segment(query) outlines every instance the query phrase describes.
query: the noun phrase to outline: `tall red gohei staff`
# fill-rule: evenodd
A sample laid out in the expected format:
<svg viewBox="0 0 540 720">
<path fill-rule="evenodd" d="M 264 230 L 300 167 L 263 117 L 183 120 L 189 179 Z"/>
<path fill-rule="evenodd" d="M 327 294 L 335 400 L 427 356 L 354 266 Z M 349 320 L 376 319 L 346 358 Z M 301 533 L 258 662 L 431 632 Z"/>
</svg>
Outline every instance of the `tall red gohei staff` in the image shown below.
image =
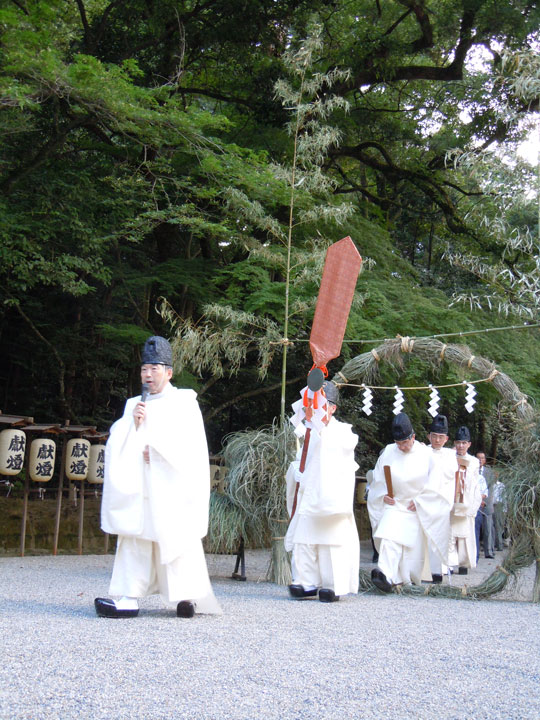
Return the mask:
<svg viewBox="0 0 540 720">
<path fill-rule="evenodd" d="M 362 264 L 362 259 L 352 239 L 348 236 L 328 247 L 310 337 L 310 346 L 313 362 L 313 366 L 308 375 L 306 388 L 303 399 L 304 408 L 318 409 L 319 403 L 325 400 L 320 396 L 325 394 L 321 389 L 328 374 L 326 364 L 340 354 L 357 280 Z M 311 430 L 310 423 L 306 430 L 299 470 L 304 472 Z M 298 482 L 291 517 L 295 516 Z M 309 424 L 308 413 L 305 416 Z"/>
</svg>

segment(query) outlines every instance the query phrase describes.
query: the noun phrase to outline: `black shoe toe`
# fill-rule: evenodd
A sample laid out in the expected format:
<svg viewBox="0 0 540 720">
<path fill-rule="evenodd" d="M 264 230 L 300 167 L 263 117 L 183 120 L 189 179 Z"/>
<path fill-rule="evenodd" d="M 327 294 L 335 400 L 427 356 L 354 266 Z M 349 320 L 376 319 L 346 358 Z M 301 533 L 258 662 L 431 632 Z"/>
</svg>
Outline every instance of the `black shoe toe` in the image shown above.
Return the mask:
<svg viewBox="0 0 540 720">
<path fill-rule="evenodd" d="M 192 618 L 195 613 L 195 606 L 193 602 L 189 601 L 180 601 L 177 606 L 177 612 L 176 610 L 177 617 L 186 618 Z"/>
<path fill-rule="evenodd" d="M 386 593 L 390 593 L 392 589 L 392 585 L 387 579 L 384 573 L 380 569 L 376 568 L 371 571 L 371 579 L 374 585 L 380 590 Z"/>
<path fill-rule="evenodd" d="M 311 597 L 315 597 L 317 594 L 317 589 L 309 590 L 305 590 L 303 586 L 298 584 L 292 584 L 288 586 L 290 595 L 295 599 L 302 599 Z"/>
<path fill-rule="evenodd" d="M 99 617 L 116 618 L 126 618 L 137 617 L 139 612 L 138 608 L 136 609 L 118 609 L 113 600 L 106 598 L 95 598 L 94 603 L 96 612 Z"/>
<path fill-rule="evenodd" d="M 340 597 L 341 596 L 337 596 L 333 590 L 324 588 L 321 588 L 318 593 L 320 602 L 328 603 L 335 602 L 339 601 Z"/>
</svg>

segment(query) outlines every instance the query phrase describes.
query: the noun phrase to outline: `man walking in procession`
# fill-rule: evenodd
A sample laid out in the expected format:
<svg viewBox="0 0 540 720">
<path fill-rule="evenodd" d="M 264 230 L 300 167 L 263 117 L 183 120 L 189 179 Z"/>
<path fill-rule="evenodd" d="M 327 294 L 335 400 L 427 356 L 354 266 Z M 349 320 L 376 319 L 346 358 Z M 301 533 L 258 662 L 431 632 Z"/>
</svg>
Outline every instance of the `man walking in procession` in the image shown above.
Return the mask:
<svg viewBox="0 0 540 720">
<path fill-rule="evenodd" d="M 470 430 L 465 426 L 460 426 L 456 432 L 454 443 L 459 470 L 459 475 L 455 495 L 455 500 L 451 516 L 451 536 L 448 565 L 453 568 L 458 567 L 459 574 L 467 574 L 469 568 L 475 568 L 477 563 L 477 549 L 475 531 L 475 519 L 482 499 L 478 477 L 479 461 L 467 452 L 471 444 L 470 439 Z"/>
<path fill-rule="evenodd" d="M 376 587 L 385 592 L 390 592 L 393 586 L 410 583 L 421 584 L 425 556 L 429 543 L 441 562 L 446 562 L 449 539 L 449 514 L 451 506 L 441 489 L 441 472 L 430 448 L 416 441 L 414 431 L 409 418 L 405 413 L 398 413 L 392 423 L 392 434 L 395 441 L 383 450 L 375 467 L 367 501 L 375 542 L 379 552 L 378 568 L 372 569 L 371 578 Z"/>
<path fill-rule="evenodd" d="M 456 455 L 455 450 L 443 447 L 448 440 L 448 421 L 445 415 L 438 414 L 434 417 L 430 426 L 429 441 L 434 460 L 440 472 L 441 491 L 449 505 L 453 506 L 455 490 L 455 478 L 457 467 Z M 433 583 L 442 583 L 443 561 L 430 541 L 428 545 L 430 567 Z M 450 527 L 450 515 L 448 515 L 448 524 Z"/>
<path fill-rule="evenodd" d="M 339 403 L 338 387 L 327 380 L 323 386 L 321 426 L 310 428 L 309 441 L 305 440 L 304 467 L 301 450 L 287 471 L 287 507 L 291 519 L 285 539 L 285 549 L 292 552 L 292 568 L 293 582 L 289 587 L 290 596 L 298 600 L 318 596 L 321 602 L 336 602 L 342 595 L 358 592 L 360 546 L 353 510 L 356 464 L 353 453 L 359 438 L 352 431 L 351 425 L 339 421 L 333 417 Z M 300 414 L 310 418 L 309 423 L 315 422 L 311 407 L 302 408 L 302 400 L 292 406 Z M 306 428 L 303 422 L 297 424 L 297 434 L 305 432 Z"/>
<path fill-rule="evenodd" d="M 112 426 L 105 453 L 105 475 L 102 506 L 102 530 L 119 536 L 109 593 L 119 599 L 96 598 L 95 606 L 98 616 L 113 618 L 136 617 L 139 611 L 138 598 L 159 593 L 165 602 L 175 604 L 177 617 L 190 618 L 197 612 L 218 614 L 222 612 L 211 588 L 202 543 L 207 531 L 210 483 L 208 450 L 201 413 L 193 390 L 177 389 L 170 384 L 172 373 L 172 348 L 165 338 L 154 336 L 147 340 L 142 352 L 141 378 L 143 386 L 142 395 L 127 400 L 123 417 Z"/>
</svg>

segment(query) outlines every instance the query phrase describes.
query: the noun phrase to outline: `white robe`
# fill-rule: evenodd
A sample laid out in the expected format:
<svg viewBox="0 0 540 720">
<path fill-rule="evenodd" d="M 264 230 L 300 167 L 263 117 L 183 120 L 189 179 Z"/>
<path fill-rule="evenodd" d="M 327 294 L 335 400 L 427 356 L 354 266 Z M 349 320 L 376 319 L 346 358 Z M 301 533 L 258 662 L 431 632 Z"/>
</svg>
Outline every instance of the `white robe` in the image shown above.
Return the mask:
<svg viewBox="0 0 540 720">
<path fill-rule="evenodd" d="M 113 424 L 105 453 L 105 473 L 100 525 L 104 531 L 119 536 L 119 550 L 125 553 L 130 569 L 120 572 L 116 567 L 112 577 L 126 577 L 140 565 L 140 560 L 150 551 L 144 550 L 137 556 L 129 553 L 127 538 L 157 543 L 159 564 L 174 569 L 178 580 L 174 585 L 182 587 L 183 599 L 201 598 L 201 587 L 213 596 L 200 541 L 207 533 L 210 485 L 208 451 L 201 413 L 193 390 L 177 389 L 168 383 L 161 393 L 147 396 L 145 418 L 137 431 L 132 414 L 140 396 L 127 400 L 123 417 Z M 143 449 L 149 446 L 150 462 L 144 463 Z M 151 586 L 146 594 L 157 591 Z M 187 575 L 180 568 L 189 568 Z"/>
<path fill-rule="evenodd" d="M 440 491 L 451 508 L 453 506 L 455 493 L 455 474 L 458 468 L 456 457 L 456 453 L 454 449 L 446 448 L 435 449 L 431 446 L 429 446 L 435 463 L 439 470 Z M 429 549 L 429 557 L 431 574 L 442 574 L 444 563 L 437 554 L 431 543 L 428 543 Z M 447 517 L 448 527 L 447 533 L 450 534 L 450 512 Z M 423 574 L 423 578 L 430 579 Z"/>
<path fill-rule="evenodd" d="M 412 582 L 418 585 L 421 581 L 423 563 L 428 541 L 442 563 L 447 557 L 449 538 L 449 515 L 452 504 L 442 491 L 441 470 L 434 461 L 431 449 L 415 441 L 410 452 L 402 452 L 395 443 L 387 446 L 380 455 L 374 470 L 367 501 L 375 544 L 379 552 L 379 566 L 390 582 L 394 584 Z M 383 502 L 387 489 L 383 468 L 390 465 L 395 503 L 391 506 Z M 388 556 L 392 566 L 383 568 L 381 558 Z M 406 508 L 412 499 L 417 511 L 411 511 Z"/>
<path fill-rule="evenodd" d="M 479 482 L 479 460 L 467 453 L 465 456 L 469 461 L 465 476 L 463 503 L 454 503 L 450 519 L 451 528 L 448 566 L 476 567 L 476 551 L 475 518 L 482 500 L 481 490 Z"/>
<path fill-rule="evenodd" d="M 358 466 L 354 459 L 354 449 L 358 440 L 350 425 L 331 418 L 328 424 L 320 433 L 312 429 L 304 473 L 299 472 L 301 453 L 300 449 L 297 458 L 289 467 L 287 474 L 287 509 L 291 515 L 297 484 L 298 488 L 296 511 L 289 525 L 285 539 L 285 549 L 293 551 L 293 570 L 299 570 L 296 555 L 305 556 L 303 546 L 329 546 L 331 559 L 328 563 L 333 566 L 333 589 L 337 595 L 357 592 L 359 577 L 359 540 L 353 510 L 355 483 L 355 472 Z M 318 571 L 314 569 L 312 586 L 320 586 L 321 582 Z"/>
</svg>

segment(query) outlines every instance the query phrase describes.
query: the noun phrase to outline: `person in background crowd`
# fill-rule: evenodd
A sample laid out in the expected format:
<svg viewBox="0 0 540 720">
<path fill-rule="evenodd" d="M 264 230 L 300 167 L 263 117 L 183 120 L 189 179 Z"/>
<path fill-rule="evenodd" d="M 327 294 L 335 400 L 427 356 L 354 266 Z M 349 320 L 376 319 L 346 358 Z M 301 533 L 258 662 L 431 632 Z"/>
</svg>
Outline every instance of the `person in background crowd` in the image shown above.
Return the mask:
<svg viewBox="0 0 540 720">
<path fill-rule="evenodd" d="M 506 520 L 506 508 L 505 485 L 497 478 L 493 487 L 493 503 L 494 511 L 493 515 L 494 529 L 494 546 L 496 551 L 501 551 L 504 547 L 504 536 Z"/>
<path fill-rule="evenodd" d="M 482 502 L 478 511 L 475 524 L 477 547 L 477 559 L 478 561 L 480 546 L 480 536 L 482 542 L 485 558 L 490 559 L 494 558 L 494 552 L 493 495 L 494 476 L 493 471 L 490 467 L 486 465 L 486 457 L 484 452 L 478 452 L 476 455 L 480 465 L 479 472 L 479 478 L 482 494 Z"/>
</svg>

